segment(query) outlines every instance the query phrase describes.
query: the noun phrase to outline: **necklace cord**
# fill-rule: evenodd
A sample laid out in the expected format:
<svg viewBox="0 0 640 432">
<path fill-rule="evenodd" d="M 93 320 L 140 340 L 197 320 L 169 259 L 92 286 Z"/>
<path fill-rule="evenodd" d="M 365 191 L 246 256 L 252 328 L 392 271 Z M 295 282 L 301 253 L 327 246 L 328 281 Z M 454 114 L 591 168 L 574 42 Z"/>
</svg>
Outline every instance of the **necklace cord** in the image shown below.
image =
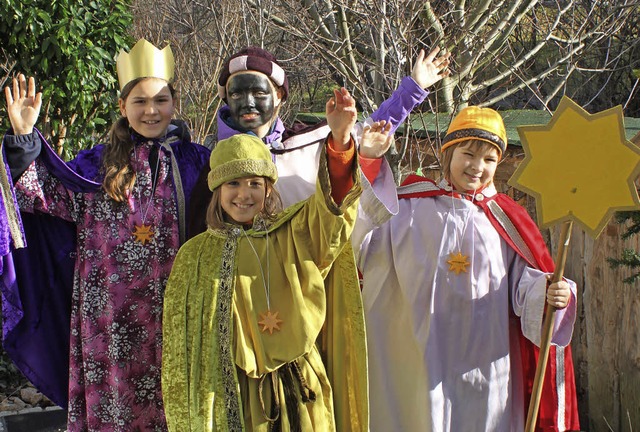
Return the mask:
<svg viewBox="0 0 640 432">
<path fill-rule="evenodd" d="M 265 279 L 263 267 L 259 257 L 255 248 L 249 237 L 246 232 L 243 226 L 242 231 L 250 246 L 257 260 L 259 265 L 266 297 L 267 307 L 268 310 L 271 310 L 270 305 L 270 278 L 269 243 L 269 237 L 268 230 L 264 232 L 266 235 L 267 249 L 266 253 L 267 257 L 267 278 Z"/>
<path fill-rule="evenodd" d="M 157 154 L 155 170 L 152 174 L 152 185 L 151 194 L 148 201 L 145 209 L 143 209 L 142 192 L 140 187 L 140 183 L 138 177 L 138 172 L 136 172 L 136 189 L 141 210 L 141 220 L 143 225 L 146 224 L 146 219 L 150 208 L 152 204 L 156 189 L 158 181 L 158 175 L 160 159 L 159 154 Z M 136 149 L 134 146 L 134 160 L 138 166 L 138 161 Z"/>
<path fill-rule="evenodd" d="M 457 232 L 454 231 L 456 235 L 455 235 L 454 239 L 457 243 L 458 248 L 461 252 L 462 248 L 462 245 L 465 233 L 468 225 L 469 220 L 473 214 L 469 211 L 466 218 L 461 232 L 458 237 Z M 457 210 L 455 204 L 455 199 L 454 194 L 453 190 L 450 194 L 453 212 L 454 220 L 457 213 Z M 471 196 L 470 201 L 473 203 L 475 199 L 477 191 L 478 190 L 474 190 Z M 460 200 L 465 199 L 464 196 L 469 194 L 457 193 L 461 196 Z M 455 224 L 454 227 L 455 230 Z"/>
</svg>

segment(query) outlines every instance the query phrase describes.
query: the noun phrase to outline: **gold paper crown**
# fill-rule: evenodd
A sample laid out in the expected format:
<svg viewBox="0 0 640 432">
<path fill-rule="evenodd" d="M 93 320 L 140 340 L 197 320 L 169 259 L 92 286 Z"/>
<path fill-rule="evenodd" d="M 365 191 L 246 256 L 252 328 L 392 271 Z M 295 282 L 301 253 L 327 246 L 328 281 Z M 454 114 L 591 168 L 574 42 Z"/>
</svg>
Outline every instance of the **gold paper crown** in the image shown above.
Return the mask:
<svg viewBox="0 0 640 432">
<path fill-rule="evenodd" d="M 124 50 L 120 52 L 116 60 L 116 65 L 120 89 L 121 90 L 126 84 L 135 79 L 145 77 L 151 77 L 160 78 L 170 82 L 174 76 L 174 59 L 173 54 L 169 45 L 160 50 L 151 43 L 144 39 L 140 39 L 127 54 Z"/>
</svg>

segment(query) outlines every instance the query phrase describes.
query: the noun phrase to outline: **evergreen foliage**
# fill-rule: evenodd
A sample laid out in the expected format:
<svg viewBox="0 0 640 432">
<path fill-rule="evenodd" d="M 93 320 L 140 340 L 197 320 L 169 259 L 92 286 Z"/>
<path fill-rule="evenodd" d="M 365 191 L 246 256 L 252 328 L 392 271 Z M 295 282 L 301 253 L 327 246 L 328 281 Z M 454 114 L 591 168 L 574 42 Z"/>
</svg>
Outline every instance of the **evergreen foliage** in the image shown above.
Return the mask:
<svg viewBox="0 0 640 432">
<path fill-rule="evenodd" d="M 0 3 L 0 38 L 3 42 L 0 51 L 7 64 L 14 64 L 13 72 L 35 77 L 37 86 L 43 93 L 43 106 L 37 126 L 66 159 L 79 150 L 92 145 L 92 138 L 104 135 L 115 116 L 117 82 L 114 58 L 121 48 L 129 47 L 131 40 L 128 32 L 132 24 L 129 0 L 6 0 Z"/>
<path fill-rule="evenodd" d="M 612 268 L 627 267 L 634 271 L 634 274 L 624 279 L 624 282 L 631 284 L 640 279 L 640 256 L 639 252 L 632 249 L 625 249 L 620 258 L 606 258 Z M 616 215 L 616 222 L 622 224 L 630 223 L 630 224 L 621 237 L 627 239 L 634 235 L 640 234 L 640 212 L 636 211 L 629 211 L 627 212 L 618 212 Z"/>
<path fill-rule="evenodd" d="M 80 149 L 92 146 L 94 138 L 105 134 L 115 115 L 117 82 L 114 57 L 121 49 L 130 46 L 131 39 L 128 35 L 132 22 L 129 0 L 5 0 L 0 3 L 0 60 L 3 71 L 7 74 L 20 73 L 36 77 L 37 88 L 43 92 L 43 105 L 37 126 L 58 149 L 62 156 L 68 159 Z M 10 394 L 26 382 L 5 353 L 0 348 L 0 394 Z M 5 112 L 0 115 L 0 126 L 3 132 L 10 126 Z M 1 105 L 4 111 L 5 104 L 3 95 Z"/>
</svg>

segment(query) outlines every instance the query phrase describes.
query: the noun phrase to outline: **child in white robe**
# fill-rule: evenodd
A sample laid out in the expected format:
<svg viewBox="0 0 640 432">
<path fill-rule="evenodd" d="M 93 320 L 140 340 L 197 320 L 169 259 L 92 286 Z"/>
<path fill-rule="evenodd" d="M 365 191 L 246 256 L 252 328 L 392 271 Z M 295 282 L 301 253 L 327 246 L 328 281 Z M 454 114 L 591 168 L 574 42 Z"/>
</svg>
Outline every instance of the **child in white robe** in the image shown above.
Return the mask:
<svg viewBox="0 0 640 432">
<path fill-rule="evenodd" d="M 531 381 L 535 366 L 530 341 L 539 345 L 545 300 L 557 308 L 553 338 L 552 354 L 538 424 L 541 430 L 563 431 L 579 429 L 570 352 L 563 349 L 570 343 L 576 311 L 575 284 L 569 280 L 549 285 L 548 280 L 553 264 L 538 229 L 525 211 L 505 195 L 497 193 L 493 181 L 496 168 L 506 148 L 507 137 L 502 119 L 496 111 L 487 108 L 469 107 L 461 111 L 452 122 L 442 145 L 443 180 L 438 183 L 419 176 L 410 176 L 398 190 L 399 211 L 390 221 L 378 228 L 361 213 L 352 238 L 363 280 L 363 292 L 369 359 L 371 431 L 523 431 L 526 418 Z M 364 142 L 383 132 L 375 127 L 362 138 Z M 367 178 L 375 178 L 376 167 L 363 165 Z"/>
</svg>

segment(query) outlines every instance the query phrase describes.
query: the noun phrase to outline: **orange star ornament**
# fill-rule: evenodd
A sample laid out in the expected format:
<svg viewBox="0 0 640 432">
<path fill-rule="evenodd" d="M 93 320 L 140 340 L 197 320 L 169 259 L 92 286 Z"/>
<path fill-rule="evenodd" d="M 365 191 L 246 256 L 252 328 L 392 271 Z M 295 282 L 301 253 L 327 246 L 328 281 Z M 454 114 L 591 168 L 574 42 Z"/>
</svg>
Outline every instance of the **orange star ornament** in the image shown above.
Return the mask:
<svg viewBox="0 0 640 432">
<path fill-rule="evenodd" d="M 151 225 L 141 224 L 143 225 L 135 225 L 133 233 L 136 242 L 142 243 L 144 246 L 147 242 L 151 242 L 154 233 L 152 229 Z"/>
<path fill-rule="evenodd" d="M 261 320 L 258 322 L 262 327 L 261 332 L 269 331 L 270 336 L 274 330 L 280 331 L 280 325 L 283 321 L 278 318 L 279 312 L 272 313 L 269 309 L 266 313 L 261 313 L 260 316 Z"/>
<path fill-rule="evenodd" d="M 449 259 L 446 261 L 449 265 L 449 271 L 458 274 L 462 272 L 467 273 L 467 268 L 470 264 L 466 255 L 464 255 L 460 252 L 454 253 L 453 252 L 449 254 Z"/>
<path fill-rule="evenodd" d="M 557 222 L 573 220 L 580 224 L 582 228 L 594 238 L 598 236 L 615 211 L 638 209 L 640 203 L 634 181 L 640 173 L 640 149 L 625 138 L 623 109 L 619 106 L 591 115 L 569 98 L 564 97 L 547 125 L 517 127 L 526 156 L 509 181 L 510 185 L 535 197 L 539 225 L 542 229 Z"/>
</svg>

